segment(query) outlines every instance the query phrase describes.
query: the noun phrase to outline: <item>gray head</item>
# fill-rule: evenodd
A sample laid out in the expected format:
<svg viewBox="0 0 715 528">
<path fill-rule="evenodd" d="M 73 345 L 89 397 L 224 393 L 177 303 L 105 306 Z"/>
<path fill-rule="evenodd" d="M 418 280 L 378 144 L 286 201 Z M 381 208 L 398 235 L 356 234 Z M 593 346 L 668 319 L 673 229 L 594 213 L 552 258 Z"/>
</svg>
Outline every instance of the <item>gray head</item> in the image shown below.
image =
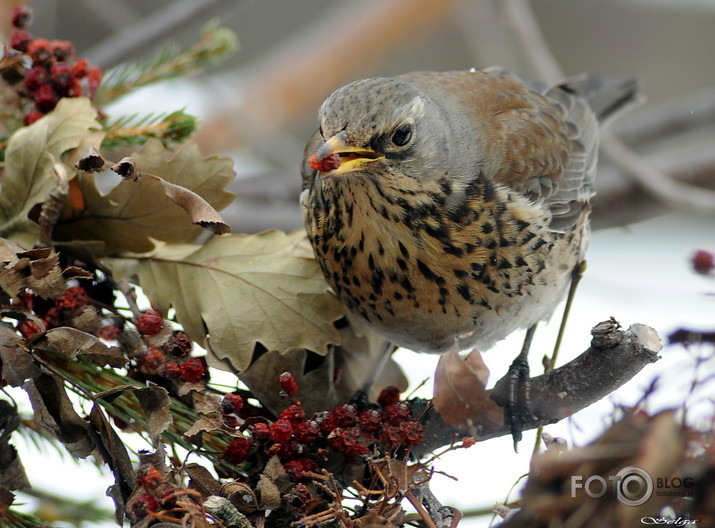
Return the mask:
<svg viewBox="0 0 715 528">
<path fill-rule="evenodd" d="M 353 82 L 335 91 L 322 105 L 319 114 L 321 134 L 327 143 L 316 153 L 319 160 L 337 153 L 344 162 L 335 173 L 358 171 L 365 167 L 365 162 L 377 162 L 387 169 L 394 168 L 407 176 L 423 181 L 441 176 L 448 171 L 450 152 L 448 120 L 440 106 L 430 97 L 410 83 L 390 78 L 372 78 Z"/>
</svg>

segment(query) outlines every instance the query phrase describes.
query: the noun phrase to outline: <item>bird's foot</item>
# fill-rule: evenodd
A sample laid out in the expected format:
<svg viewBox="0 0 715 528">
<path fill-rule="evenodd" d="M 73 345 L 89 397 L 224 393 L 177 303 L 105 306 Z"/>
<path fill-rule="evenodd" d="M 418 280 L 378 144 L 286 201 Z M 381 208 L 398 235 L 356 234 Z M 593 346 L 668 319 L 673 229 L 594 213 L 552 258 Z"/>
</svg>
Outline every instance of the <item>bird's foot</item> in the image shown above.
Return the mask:
<svg viewBox="0 0 715 528">
<path fill-rule="evenodd" d="M 531 385 L 530 370 L 527 359 L 519 356 L 512 362 L 506 375 L 498 381 L 491 393 L 491 398 L 503 407 L 505 424 L 509 426 L 514 443 L 514 450 L 518 452 L 518 444 L 522 438 L 522 433 L 525 421 L 534 418 L 531 408 L 531 402 L 530 393 Z"/>
</svg>

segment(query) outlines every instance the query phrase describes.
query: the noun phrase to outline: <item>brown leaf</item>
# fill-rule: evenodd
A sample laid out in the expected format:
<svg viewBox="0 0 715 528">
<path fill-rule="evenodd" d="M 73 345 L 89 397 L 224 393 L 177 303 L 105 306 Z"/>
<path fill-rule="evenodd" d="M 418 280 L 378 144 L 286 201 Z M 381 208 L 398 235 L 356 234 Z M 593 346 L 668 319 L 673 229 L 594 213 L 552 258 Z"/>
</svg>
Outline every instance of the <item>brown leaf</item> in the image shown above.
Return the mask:
<svg viewBox="0 0 715 528">
<path fill-rule="evenodd" d="M 22 339 L 14 330 L 4 323 L 0 323 L 0 362 L 2 365 L 2 379 L 10 385 L 15 387 L 23 385 L 26 379 L 30 379 L 40 374 L 40 369 L 35 363 L 32 357 L 25 348 L 21 345 Z"/>
<path fill-rule="evenodd" d="M 143 176 L 154 178 L 160 182 L 166 196 L 175 203 L 184 209 L 189 215 L 193 223 L 202 227 L 216 234 L 225 234 L 230 232 L 230 226 L 226 223 L 215 209 L 204 199 L 194 192 L 186 188 L 167 181 L 160 177 L 144 173 Z"/>
<path fill-rule="evenodd" d="M 14 501 L 15 495 L 9 489 L 5 487 L 0 485 L 0 521 L 2 521 L 7 512 Z"/>
<path fill-rule="evenodd" d="M 8 494 L 10 490 L 28 489 L 30 485 L 21 462 L 14 446 L 9 443 L 11 435 L 20 425 L 20 420 L 15 407 L 5 400 L 0 400 L 0 491 L 6 491 Z M 0 493 L 0 520 L 2 520 L 2 506 L 4 501 L 9 498 L 11 502 L 12 497 L 3 497 Z"/>
<path fill-rule="evenodd" d="M 88 423 L 77 414 L 65 390 L 62 381 L 48 374 L 43 373 L 36 377 L 26 385 L 35 416 L 36 421 L 62 442 L 70 453 L 77 458 L 85 458 L 90 455 L 95 447 L 95 439 L 94 432 Z"/>
<path fill-rule="evenodd" d="M 154 239 L 169 243 L 191 243 L 202 229 L 193 224 L 184 211 L 167 197 L 160 182 L 151 178 L 141 178 L 136 182 L 123 180 L 105 195 L 98 190 L 94 180 L 102 174 L 79 173 L 75 180 L 84 198 L 85 208 L 60 219 L 53 232 L 56 241 L 102 241 L 105 245 L 101 255 L 112 255 L 122 252 L 141 253 L 151 251 L 155 246 Z M 185 143 L 174 153 L 165 148 L 159 140 L 151 139 L 132 157 L 140 171 L 157 176 L 168 182 L 190 190 L 199 195 L 218 211 L 232 202 L 234 196 L 223 188 L 234 179 L 231 160 L 225 158 L 212 157 L 204 158 L 195 144 L 191 142 Z"/>
<path fill-rule="evenodd" d="M 59 254 L 50 248 L 43 248 L 26 251 L 11 241 L 4 239 L 0 239 L 0 256 L 0 286 L 12 297 L 17 296 L 23 289 L 28 288 L 41 297 L 46 298 L 53 298 L 63 293 L 66 288 L 66 282 L 62 275 L 62 271 L 59 265 Z"/>
<path fill-rule="evenodd" d="M 84 155 L 76 162 L 75 167 L 76 168 L 81 171 L 91 172 L 95 172 L 103 170 L 106 163 L 104 159 L 95 147 L 90 145 Z"/>
<path fill-rule="evenodd" d="M 164 313 L 173 305 L 178 321 L 190 337 L 202 346 L 207 347 L 220 359 L 227 359 L 237 371 L 247 370 L 257 345 L 284 353 L 290 350 L 305 348 L 321 354 L 327 353 L 329 345 L 339 343 L 340 336 L 333 323 L 344 315 L 346 309 L 331 292 L 315 260 L 294 254 L 296 248 L 306 236 L 302 229 L 288 234 L 277 231 L 270 231 L 255 235 L 231 235 L 213 238 L 204 245 L 167 245 L 150 256 L 133 259 L 108 259 L 115 276 L 138 277 L 140 285 L 154 308 Z"/>
<path fill-rule="evenodd" d="M 115 164 L 111 166 L 111 170 L 118 174 L 123 178 L 136 182 L 140 176 L 135 160 L 130 157 L 125 157 Z"/>
<path fill-rule="evenodd" d="M 136 487 L 134 471 L 126 447 L 117 433 L 111 425 L 104 412 L 98 404 L 94 404 L 89 416 L 89 420 L 94 429 L 98 433 L 99 441 L 99 451 L 104 461 L 109 467 L 115 478 L 115 483 L 107 490 L 107 494 L 111 496 L 115 502 L 116 517 L 124 513 L 124 508 L 132 491 Z"/>
<path fill-rule="evenodd" d="M 198 491 L 199 491 L 204 499 L 212 495 L 218 495 L 221 493 L 222 485 L 206 468 L 199 464 L 195 463 L 184 465 L 183 470 L 189 478 L 189 487 Z"/>
<path fill-rule="evenodd" d="M 189 438 L 193 438 L 204 432 L 211 432 L 223 429 L 223 423 L 221 417 L 220 398 L 218 395 L 208 394 L 201 392 L 196 392 L 194 396 L 195 406 L 195 411 L 199 414 L 199 418 L 184 435 Z"/>
<path fill-rule="evenodd" d="M 74 360 L 78 354 L 82 354 L 95 363 L 101 366 L 106 365 L 117 368 L 124 366 L 127 360 L 119 347 L 108 346 L 95 336 L 70 327 L 59 327 L 47 331 L 38 341 L 35 346 L 39 348 L 60 353 Z"/>
<path fill-rule="evenodd" d="M 281 494 L 275 482 L 264 473 L 260 475 L 259 480 L 256 486 L 256 490 L 260 498 L 259 501 L 259 508 L 265 510 L 273 510 L 277 508 L 281 505 Z"/>
<path fill-rule="evenodd" d="M 456 350 L 451 350 L 440 357 L 435 375 L 433 404 L 446 423 L 462 430 L 474 431 L 481 426 L 492 428 L 497 426 L 503 422 L 503 409 L 490 398 L 485 386 L 489 373 L 480 353 L 474 349 L 466 358 L 462 358 Z"/>
<path fill-rule="evenodd" d="M 155 384 L 149 384 L 148 387 L 135 389 L 134 392 L 142 408 L 146 421 L 146 429 L 154 446 L 158 445 L 160 436 L 173 422 L 170 412 L 171 403 L 171 399 L 167 390 Z"/>
</svg>

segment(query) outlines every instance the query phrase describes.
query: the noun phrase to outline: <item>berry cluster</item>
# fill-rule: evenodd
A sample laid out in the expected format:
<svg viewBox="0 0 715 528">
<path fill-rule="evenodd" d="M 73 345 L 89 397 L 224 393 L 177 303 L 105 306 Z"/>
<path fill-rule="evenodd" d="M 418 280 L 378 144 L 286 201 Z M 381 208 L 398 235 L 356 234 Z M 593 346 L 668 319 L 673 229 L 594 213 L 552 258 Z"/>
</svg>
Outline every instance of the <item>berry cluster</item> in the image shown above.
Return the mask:
<svg viewBox="0 0 715 528">
<path fill-rule="evenodd" d="M 52 300 L 43 299 L 29 292 L 23 292 L 14 299 L 13 306 L 34 313 L 42 322 L 28 319 L 18 323 L 17 329 L 25 338 L 29 338 L 38 333 L 61 326 L 71 326 L 71 321 L 78 311 L 90 302 L 90 296 L 82 286 L 74 286 L 66 289 L 63 294 Z"/>
<path fill-rule="evenodd" d="M 34 37 L 27 31 L 32 22 L 32 11 L 27 5 L 18 5 L 13 9 L 12 22 L 13 27 L 10 38 L 10 47 L 27 55 L 32 63 L 32 67 L 26 73 L 23 84 L 25 90 L 34 103 L 23 119 L 23 125 L 29 125 L 54 109 L 60 99 L 64 97 L 78 97 L 84 95 L 93 98 L 101 82 L 102 72 L 99 68 L 90 65 L 85 58 L 73 62 L 75 51 L 73 44 L 63 40 L 48 40 Z"/>
<path fill-rule="evenodd" d="M 244 463 L 252 454 L 260 452 L 279 457 L 288 476 L 295 482 L 303 479 L 317 468 L 322 453 L 328 451 L 340 454 L 350 461 L 374 453 L 392 451 L 400 447 L 409 448 L 422 443 L 423 425 L 412 419 L 409 404 L 399 401 L 399 390 L 395 388 L 386 389 L 381 395 L 377 404 L 361 409 L 352 404 L 339 405 L 331 411 L 324 411 L 308 417 L 302 405 L 292 396 L 299 390 L 294 378 L 290 373 L 282 373 L 279 381 L 283 394 L 293 399 L 293 404 L 282 411 L 276 420 L 271 423 L 264 421 L 255 421 L 249 426 L 251 437 L 240 436 L 234 439 L 223 453 L 224 460 L 234 465 Z M 223 422 L 234 428 L 247 407 L 240 395 L 228 394 L 223 399 L 221 406 Z"/>
<path fill-rule="evenodd" d="M 168 475 L 163 475 L 152 463 L 145 463 L 139 467 L 136 477 L 136 483 L 141 492 L 137 494 L 135 498 L 130 499 L 129 510 L 133 518 L 137 521 L 150 517 L 161 518 L 168 521 L 180 520 L 184 513 L 180 503 L 177 503 L 177 498 L 183 495 L 195 495 L 193 491 L 175 486 Z M 163 511 L 165 515 L 151 515 Z"/>
</svg>

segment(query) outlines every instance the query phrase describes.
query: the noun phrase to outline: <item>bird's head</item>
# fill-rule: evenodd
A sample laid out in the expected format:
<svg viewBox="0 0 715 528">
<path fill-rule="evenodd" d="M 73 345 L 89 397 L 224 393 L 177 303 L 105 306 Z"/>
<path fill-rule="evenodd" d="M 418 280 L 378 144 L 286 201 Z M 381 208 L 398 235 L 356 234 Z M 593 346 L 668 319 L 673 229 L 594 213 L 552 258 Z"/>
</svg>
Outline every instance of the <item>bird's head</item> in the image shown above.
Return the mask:
<svg viewBox="0 0 715 528">
<path fill-rule="evenodd" d="M 446 173 L 449 167 L 450 147 L 448 140 L 449 126 L 442 109 L 430 97 L 408 82 L 385 78 L 373 78 L 354 82 L 335 91 L 323 104 L 319 112 L 320 132 L 324 142 L 308 160 L 309 165 L 323 175 L 330 176 L 361 172 L 404 175 L 422 181 L 438 177 Z"/>
</svg>

